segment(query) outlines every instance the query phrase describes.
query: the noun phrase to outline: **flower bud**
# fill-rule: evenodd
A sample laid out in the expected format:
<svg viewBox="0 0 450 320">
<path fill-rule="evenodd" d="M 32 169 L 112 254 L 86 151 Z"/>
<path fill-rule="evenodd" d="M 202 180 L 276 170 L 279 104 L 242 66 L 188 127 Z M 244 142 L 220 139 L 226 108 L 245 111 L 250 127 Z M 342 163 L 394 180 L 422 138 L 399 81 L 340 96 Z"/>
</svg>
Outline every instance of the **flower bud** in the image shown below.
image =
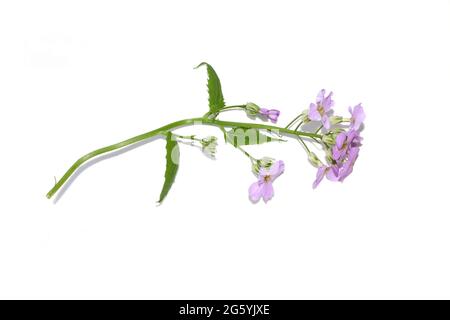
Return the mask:
<svg viewBox="0 0 450 320">
<path fill-rule="evenodd" d="M 335 133 L 335 136 L 338 136 L 336 135 L 342 132 L 343 132 L 347 131 L 343 128 L 336 128 L 332 131 Z"/>
<path fill-rule="evenodd" d="M 317 168 L 324 164 L 320 160 L 315 153 L 311 152 L 309 152 L 308 158 L 312 165 Z"/>
<path fill-rule="evenodd" d="M 259 106 L 251 102 L 250 102 L 246 104 L 245 109 L 246 112 L 248 116 L 255 116 L 259 114 L 260 108 Z"/>
<path fill-rule="evenodd" d="M 269 169 L 275 161 L 275 159 L 268 157 L 264 157 L 261 159 L 257 160 L 253 163 L 252 170 L 256 175 L 258 175 L 262 167 L 264 169 Z"/>
<path fill-rule="evenodd" d="M 209 136 L 205 138 L 204 138 L 201 140 L 202 150 L 206 155 L 212 158 L 215 158 L 217 143 L 217 138 L 214 136 Z"/>
<path fill-rule="evenodd" d="M 327 133 L 322 136 L 322 140 L 325 144 L 329 145 L 333 145 L 335 144 L 335 140 L 336 138 L 335 134 L 331 133 Z"/>
<path fill-rule="evenodd" d="M 311 121 L 308 116 L 309 112 L 308 110 L 304 110 L 301 114 L 301 116 L 299 120 L 303 123 L 305 124 Z"/>
<path fill-rule="evenodd" d="M 341 123 L 343 119 L 343 117 L 339 116 L 331 116 L 330 118 L 329 116 L 330 123 L 333 125 Z"/>
</svg>

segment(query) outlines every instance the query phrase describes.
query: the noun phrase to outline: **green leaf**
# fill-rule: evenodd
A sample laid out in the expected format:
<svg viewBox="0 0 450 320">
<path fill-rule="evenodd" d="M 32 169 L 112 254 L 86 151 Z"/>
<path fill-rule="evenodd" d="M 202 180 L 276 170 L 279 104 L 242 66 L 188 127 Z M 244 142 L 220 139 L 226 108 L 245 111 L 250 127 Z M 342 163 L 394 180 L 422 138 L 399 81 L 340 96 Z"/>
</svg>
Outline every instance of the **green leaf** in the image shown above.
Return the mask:
<svg viewBox="0 0 450 320">
<path fill-rule="evenodd" d="M 284 140 L 269 136 L 261 133 L 260 130 L 252 128 L 235 128 L 228 131 L 226 136 L 228 141 L 235 146 L 260 144 L 268 142 L 277 141 L 284 141 Z"/>
<path fill-rule="evenodd" d="M 207 84 L 209 96 L 209 104 L 210 112 L 214 113 L 218 111 L 225 106 L 224 98 L 223 95 L 221 85 L 219 78 L 213 68 L 206 62 L 203 62 L 195 68 L 205 65 L 207 69 L 208 76 L 208 80 Z"/>
<path fill-rule="evenodd" d="M 160 196 L 159 203 L 161 203 L 167 195 L 171 187 L 174 182 L 179 166 L 179 159 L 180 155 L 178 142 L 172 138 L 172 133 L 168 131 L 166 138 L 166 162 L 165 179 L 163 187 Z"/>
</svg>

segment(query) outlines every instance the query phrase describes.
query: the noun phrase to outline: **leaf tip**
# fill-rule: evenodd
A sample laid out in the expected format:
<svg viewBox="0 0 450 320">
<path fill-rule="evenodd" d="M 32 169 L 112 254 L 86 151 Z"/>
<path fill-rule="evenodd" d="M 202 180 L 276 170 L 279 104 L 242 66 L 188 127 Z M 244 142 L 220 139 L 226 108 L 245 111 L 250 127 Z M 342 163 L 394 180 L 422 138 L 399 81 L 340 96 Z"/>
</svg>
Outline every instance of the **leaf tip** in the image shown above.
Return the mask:
<svg viewBox="0 0 450 320">
<path fill-rule="evenodd" d="M 198 69 L 200 67 L 204 65 L 208 65 L 209 64 L 205 62 L 201 62 L 200 64 L 195 67 L 194 68 L 194 69 Z"/>
</svg>

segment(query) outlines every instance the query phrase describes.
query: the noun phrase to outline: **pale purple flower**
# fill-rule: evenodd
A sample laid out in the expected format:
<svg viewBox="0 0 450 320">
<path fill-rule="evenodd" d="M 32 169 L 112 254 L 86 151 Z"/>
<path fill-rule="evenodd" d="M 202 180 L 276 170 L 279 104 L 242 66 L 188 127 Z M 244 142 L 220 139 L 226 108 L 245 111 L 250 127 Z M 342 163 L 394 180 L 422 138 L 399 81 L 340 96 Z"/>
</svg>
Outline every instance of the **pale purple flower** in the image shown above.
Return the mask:
<svg viewBox="0 0 450 320">
<path fill-rule="evenodd" d="M 316 179 L 313 183 L 313 189 L 317 188 L 317 187 L 323 179 L 326 176 L 328 180 L 333 181 L 338 181 L 339 179 L 339 168 L 337 165 L 325 166 L 327 165 L 323 165 L 319 167 L 316 175 Z"/>
<path fill-rule="evenodd" d="M 350 129 L 357 130 L 358 130 L 365 119 L 365 113 L 361 104 L 357 104 L 352 110 L 352 107 L 349 107 L 349 111 L 351 115 L 350 124 Z"/>
<path fill-rule="evenodd" d="M 308 115 L 308 119 L 315 121 L 321 121 L 325 129 L 330 130 L 330 122 L 329 118 L 328 113 L 334 105 L 334 101 L 332 99 L 332 92 L 329 93 L 328 96 L 325 96 L 326 92 L 323 88 L 318 94 L 316 99 L 316 103 L 311 103 Z"/>
<path fill-rule="evenodd" d="M 280 111 L 275 109 L 272 109 L 260 108 L 259 113 L 264 117 L 270 120 L 272 123 L 276 123 L 278 118 L 280 114 Z"/>
<path fill-rule="evenodd" d="M 347 132 L 342 132 L 337 135 L 335 144 L 332 149 L 332 156 L 335 161 L 342 161 L 347 155 L 350 149 L 352 148 L 361 146 L 361 142 L 362 138 L 360 136 L 358 131 L 352 129 Z"/>
<path fill-rule="evenodd" d="M 348 132 L 341 132 L 336 138 L 336 144 L 333 146 L 331 163 L 329 166 L 323 165 L 319 167 L 316 175 L 316 179 L 313 184 L 313 188 L 317 187 L 326 175 L 328 180 L 333 181 L 342 181 L 352 173 L 354 165 L 358 157 L 362 139 L 359 134 L 359 131 L 351 130 Z"/>
<path fill-rule="evenodd" d="M 272 184 L 274 180 L 284 172 L 284 162 L 280 160 L 274 163 L 269 169 L 261 168 L 258 175 L 258 181 L 252 184 L 249 188 L 249 197 L 251 201 L 255 203 L 258 202 L 261 197 L 263 198 L 264 202 L 266 202 L 272 198 L 274 194 L 274 192 Z"/>
</svg>

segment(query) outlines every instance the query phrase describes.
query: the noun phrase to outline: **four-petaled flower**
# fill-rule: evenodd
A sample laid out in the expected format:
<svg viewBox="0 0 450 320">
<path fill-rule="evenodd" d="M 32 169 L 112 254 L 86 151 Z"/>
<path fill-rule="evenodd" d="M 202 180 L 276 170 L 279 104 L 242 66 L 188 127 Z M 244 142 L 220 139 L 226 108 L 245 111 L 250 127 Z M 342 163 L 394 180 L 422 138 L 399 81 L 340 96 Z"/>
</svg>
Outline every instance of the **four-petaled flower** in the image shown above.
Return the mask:
<svg viewBox="0 0 450 320">
<path fill-rule="evenodd" d="M 274 180 L 284 172 L 284 162 L 280 160 L 272 164 L 271 168 L 261 168 L 258 175 L 258 181 L 252 184 L 249 189 L 249 197 L 251 201 L 255 203 L 258 202 L 261 197 L 263 198 L 264 202 L 266 202 L 272 198 L 274 194 L 274 192 L 272 184 Z"/>
<path fill-rule="evenodd" d="M 310 106 L 308 116 L 309 119 L 315 121 L 321 121 L 325 129 L 328 130 L 330 129 L 330 122 L 329 118 L 328 113 L 334 105 L 334 101 L 332 99 L 332 92 L 329 93 L 328 96 L 325 96 L 326 92 L 323 88 L 318 94 L 316 99 L 316 103 L 311 103 Z"/>
<path fill-rule="evenodd" d="M 276 123 L 280 114 L 280 111 L 275 109 L 271 109 L 261 108 L 260 107 L 259 114 L 265 118 L 270 120 L 272 123 Z"/>
<path fill-rule="evenodd" d="M 351 115 L 350 124 L 350 129 L 357 130 L 358 130 L 365 119 L 365 114 L 362 106 L 360 105 L 362 104 L 357 104 L 352 110 L 352 107 L 349 107 L 349 111 Z"/>
</svg>

